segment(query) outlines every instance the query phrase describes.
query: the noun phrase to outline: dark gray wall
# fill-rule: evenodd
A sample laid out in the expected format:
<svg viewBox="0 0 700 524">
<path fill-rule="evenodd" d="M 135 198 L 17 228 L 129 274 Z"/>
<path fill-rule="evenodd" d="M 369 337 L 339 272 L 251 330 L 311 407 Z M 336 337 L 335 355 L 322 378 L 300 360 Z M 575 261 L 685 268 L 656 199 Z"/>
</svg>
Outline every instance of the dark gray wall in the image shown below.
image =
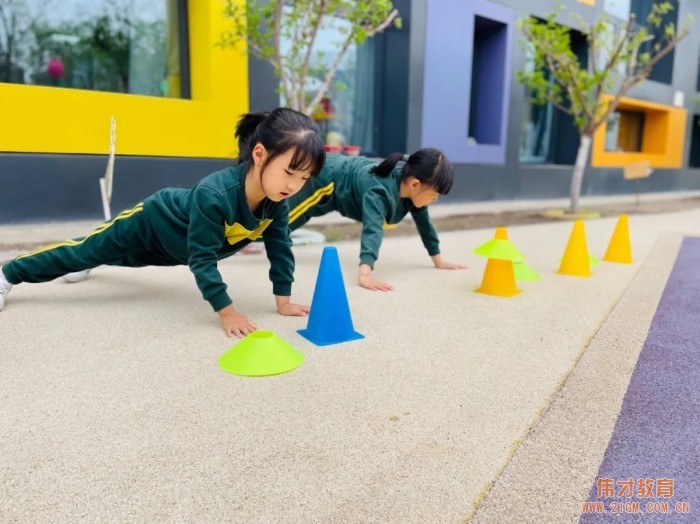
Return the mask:
<svg viewBox="0 0 700 524">
<path fill-rule="evenodd" d="M 98 180 L 104 176 L 108 156 L 78 155 L 46 155 L 0 154 L 0 223 L 40 222 L 53 220 L 94 219 L 97 223 L 103 219 L 102 204 Z M 215 159 L 190 159 L 116 156 L 111 209 L 114 215 L 132 206 L 159 189 L 166 187 L 190 187 L 210 173 L 231 165 L 231 161 Z"/>
<path fill-rule="evenodd" d="M 250 112 L 270 111 L 279 106 L 280 97 L 276 90 L 277 82 L 273 67 L 270 63 L 260 60 L 249 54 L 248 64 L 249 72 L 249 108 Z"/>
<path fill-rule="evenodd" d="M 375 60 L 374 77 L 375 116 L 373 141 L 375 153 L 384 156 L 397 152 L 406 152 L 406 130 L 408 126 L 408 114 L 406 110 L 409 103 L 409 66 L 411 62 L 410 45 L 412 19 L 411 0 L 394 0 L 393 4 L 402 20 L 402 29 L 396 29 L 393 25 L 374 37 Z"/>
<path fill-rule="evenodd" d="M 526 198 L 556 198 L 568 196 L 572 165 L 523 164 L 519 159 L 519 146 L 521 138 L 522 118 L 526 100 L 524 88 L 517 83 L 515 73 L 524 67 L 525 57 L 521 44 L 522 34 L 516 30 L 515 46 L 512 50 L 512 75 L 505 164 L 501 166 L 470 164 L 455 164 L 456 180 L 447 202 Z M 673 86 L 647 80 L 627 96 L 668 104 L 673 104 L 675 91 L 684 92 L 685 108 L 689 111 L 683 170 L 656 170 L 649 179 L 640 181 L 641 191 L 660 191 L 686 189 L 700 189 L 700 169 L 687 168 L 692 136 L 691 124 L 694 112 L 700 53 L 700 31 L 696 28 L 676 50 Z M 406 132 L 408 150 L 412 151 L 421 147 L 425 31 L 424 22 L 427 2 L 440 0 L 413 0 L 411 7 L 413 25 L 411 33 L 408 119 L 409 125 Z M 581 190 L 584 195 L 617 194 L 635 192 L 634 182 L 623 180 L 622 169 L 595 169 L 588 167 Z M 491 0 L 515 10 L 518 19 L 531 15 L 545 18 L 556 4 L 551 0 Z M 594 8 L 572 0 L 564 0 L 568 12 L 575 12 L 587 21 L 593 20 L 603 12 L 603 0 L 598 1 Z M 700 2 L 680 1 L 679 22 L 692 14 L 697 22 L 700 18 Z M 567 14 L 561 14 L 559 22 L 577 28 Z"/>
</svg>

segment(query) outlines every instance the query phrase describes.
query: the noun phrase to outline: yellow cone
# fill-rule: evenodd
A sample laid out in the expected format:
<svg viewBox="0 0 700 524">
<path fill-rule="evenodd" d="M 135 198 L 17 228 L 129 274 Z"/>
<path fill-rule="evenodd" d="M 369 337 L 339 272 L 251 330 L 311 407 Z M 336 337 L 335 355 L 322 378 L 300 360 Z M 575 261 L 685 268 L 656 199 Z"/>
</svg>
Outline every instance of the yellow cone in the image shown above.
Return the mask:
<svg viewBox="0 0 700 524">
<path fill-rule="evenodd" d="M 494 237 L 495 239 L 504 240 L 508 240 L 508 235 L 507 228 L 503 227 L 497 227 Z"/>
<path fill-rule="evenodd" d="M 603 260 L 616 263 L 629 264 L 633 263 L 629 233 L 628 216 L 622 213 L 619 217 L 617 224 L 612 236 Z"/>
<path fill-rule="evenodd" d="M 511 297 L 521 292 L 516 288 L 514 272 L 513 266 L 513 262 L 508 260 L 488 259 L 481 285 L 475 292 L 504 297 Z"/>
<path fill-rule="evenodd" d="M 582 220 L 576 220 L 573 227 L 560 267 L 557 273 L 570 276 L 587 277 L 591 276 L 590 263 L 587 246 L 584 223 Z"/>
</svg>

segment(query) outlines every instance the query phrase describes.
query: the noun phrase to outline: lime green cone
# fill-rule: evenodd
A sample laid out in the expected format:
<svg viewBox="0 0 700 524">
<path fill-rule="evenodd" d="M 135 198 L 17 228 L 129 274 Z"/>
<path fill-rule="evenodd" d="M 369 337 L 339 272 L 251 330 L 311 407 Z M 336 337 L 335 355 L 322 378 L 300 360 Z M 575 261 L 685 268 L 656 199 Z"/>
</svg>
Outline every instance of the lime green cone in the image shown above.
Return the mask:
<svg viewBox="0 0 700 524">
<path fill-rule="evenodd" d="M 301 365 L 304 359 L 303 354 L 277 335 L 270 331 L 255 331 L 244 338 L 231 349 L 219 358 L 219 367 L 225 371 L 233 374 L 245 376 L 265 376 L 281 374 L 292 370 Z"/>
<path fill-rule="evenodd" d="M 501 260 L 508 260 L 514 262 L 521 262 L 525 260 L 524 256 L 509 240 L 497 239 L 492 239 L 473 250 L 475 254 L 489 258 Z"/>
<path fill-rule="evenodd" d="M 537 281 L 541 280 L 541 276 L 537 273 L 529 266 L 527 264 L 520 262 L 522 263 L 515 263 L 513 264 L 515 279 L 518 282 L 533 281 Z"/>
</svg>

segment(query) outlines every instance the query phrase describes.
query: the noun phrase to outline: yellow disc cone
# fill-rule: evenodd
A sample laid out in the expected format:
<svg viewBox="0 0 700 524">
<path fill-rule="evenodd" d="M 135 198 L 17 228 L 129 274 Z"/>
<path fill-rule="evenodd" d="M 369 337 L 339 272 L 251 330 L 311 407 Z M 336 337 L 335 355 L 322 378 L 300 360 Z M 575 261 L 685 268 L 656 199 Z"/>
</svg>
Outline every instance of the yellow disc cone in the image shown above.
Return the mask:
<svg viewBox="0 0 700 524">
<path fill-rule="evenodd" d="M 220 368 L 230 373 L 246 376 L 264 376 L 280 374 L 290 371 L 298 367 L 304 360 L 303 354 L 294 348 L 284 340 L 272 332 L 263 330 L 253 332 L 240 341 L 231 349 L 219 358 L 219 364 Z"/>
<path fill-rule="evenodd" d="M 503 227 L 497 227 L 494 237 L 495 239 L 504 240 L 508 240 L 508 235 L 507 228 Z"/>
<path fill-rule="evenodd" d="M 573 227 L 560 267 L 557 273 L 570 276 L 587 277 L 591 276 L 590 263 L 586 239 L 584 222 L 581 220 L 576 220 Z"/>
<path fill-rule="evenodd" d="M 618 220 L 603 260 L 616 263 L 629 264 L 633 263 L 629 233 L 628 216 L 622 213 Z"/>
<path fill-rule="evenodd" d="M 480 288 L 474 290 L 477 292 L 495 296 L 510 297 L 520 293 L 520 290 L 516 288 L 513 264 L 510 260 L 488 259 Z"/>
</svg>

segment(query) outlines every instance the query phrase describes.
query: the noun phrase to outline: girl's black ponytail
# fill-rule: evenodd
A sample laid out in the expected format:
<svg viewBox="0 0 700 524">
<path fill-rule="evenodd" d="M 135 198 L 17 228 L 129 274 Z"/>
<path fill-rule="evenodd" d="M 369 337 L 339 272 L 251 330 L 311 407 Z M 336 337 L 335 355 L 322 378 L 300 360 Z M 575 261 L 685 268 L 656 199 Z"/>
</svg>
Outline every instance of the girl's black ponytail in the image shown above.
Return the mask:
<svg viewBox="0 0 700 524">
<path fill-rule="evenodd" d="M 401 181 L 411 177 L 415 178 L 428 187 L 434 189 L 442 195 L 447 195 L 452 187 L 454 177 L 452 165 L 440 150 L 433 148 L 422 148 L 409 156 L 396 153 L 389 156 L 381 163 L 370 170 L 374 175 L 385 177 L 389 175 L 400 160 L 406 162 L 401 171 Z"/>
<path fill-rule="evenodd" d="M 251 140 L 257 127 L 269 116 L 270 112 L 260 112 L 256 113 L 248 113 L 241 116 L 237 124 L 235 132 L 235 136 L 238 142 L 239 153 L 237 161 L 238 164 L 246 161 L 251 155 L 254 144 L 251 144 Z"/>
<path fill-rule="evenodd" d="M 384 161 L 370 169 L 370 173 L 377 175 L 375 176 L 386 177 L 390 175 L 390 174 L 396 166 L 398 162 L 404 160 L 405 155 L 401 153 L 394 153 L 386 157 Z"/>
<path fill-rule="evenodd" d="M 261 170 L 273 159 L 291 149 L 295 150 L 289 164 L 289 169 L 302 171 L 309 170 L 312 177 L 317 175 L 323 167 L 325 160 L 325 150 L 318 125 L 309 116 L 289 108 L 278 108 L 270 112 L 250 113 L 242 115 L 236 126 L 235 136 L 238 141 L 239 152 L 237 163 L 253 162 L 253 150 L 258 142 L 265 148 L 268 154 L 267 159 Z"/>
</svg>

